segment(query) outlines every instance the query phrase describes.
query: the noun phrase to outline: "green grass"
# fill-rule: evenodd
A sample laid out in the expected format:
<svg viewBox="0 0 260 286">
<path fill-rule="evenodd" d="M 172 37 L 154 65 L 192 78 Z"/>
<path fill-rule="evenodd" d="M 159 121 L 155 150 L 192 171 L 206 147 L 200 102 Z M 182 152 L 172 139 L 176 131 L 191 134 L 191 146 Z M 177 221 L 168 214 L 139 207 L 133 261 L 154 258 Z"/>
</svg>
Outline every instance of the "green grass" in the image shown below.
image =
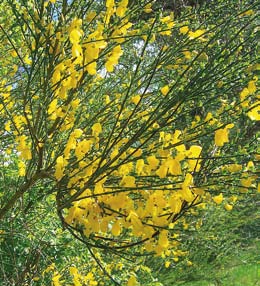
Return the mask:
<svg viewBox="0 0 260 286">
<path fill-rule="evenodd" d="M 260 286 L 260 264 L 245 264 L 243 265 L 235 266 L 230 268 L 224 267 L 224 269 L 220 270 L 217 271 L 217 273 L 216 277 L 217 277 L 214 282 L 208 282 L 204 280 L 194 282 L 184 283 L 180 285 L 187 286 L 241 286 Z"/>
<path fill-rule="evenodd" d="M 226 257 L 221 266 L 211 265 L 210 264 L 196 272 L 193 272 L 191 267 L 190 276 L 187 276 L 185 281 L 180 281 L 180 276 L 173 272 L 165 274 L 165 279 L 161 281 L 163 281 L 163 285 L 167 286 L 171 285 L 186 286 L 260 286 L 260 243 L 259 241 L 252 245 L 242 251 L 236 250 L 238 251 L 231 256 L 233 257 Z M 183 270 L 185 271 L 185 267 Z"/>
<path fill-rule="evenodd" d="M 228 271 L 224 270 L 228 277 L 223 285 L 236 286 L 247 286 L 260 285 L 260 264 L 254 264 L 248 265 L 250 264 L 244 264 L 246 265 L 242 265 L 235 267 L 232 268 Z"/>
</svg>

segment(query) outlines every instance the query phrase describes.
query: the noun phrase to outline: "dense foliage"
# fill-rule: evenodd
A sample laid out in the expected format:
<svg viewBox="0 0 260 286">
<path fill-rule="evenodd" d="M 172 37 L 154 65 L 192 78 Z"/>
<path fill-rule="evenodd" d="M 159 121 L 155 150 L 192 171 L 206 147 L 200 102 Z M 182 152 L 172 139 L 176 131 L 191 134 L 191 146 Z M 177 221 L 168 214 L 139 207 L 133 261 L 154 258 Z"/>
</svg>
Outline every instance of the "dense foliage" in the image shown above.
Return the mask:
<svg viewBox="0 0 260 286">
<path fill-rule="evenodd" d="M 209 1 L 200 5 L 182 7 L 182 12 L 175 17 L 173 11 L 158 1 L 89 1 L 67 0 L 13 1 L 5 0 L 0 4 L 1 18 L 0 32 L 1 36 L 0 134 L 1 182 L 1 274 L 5 285 L 129 285 L 158 285 L 153 276 L 151 261 L 161 261 L 167 267 L 182 260 L 194 245 L 187 243 L 187 232 L 200 231 L 205 214 L 214 217 L 214 206 L 226 213 L 237 207 L 241 197 L 250 198 L 260 192 L 259 173 L 259 141 L 260 97 L 258 91 L 259 57 L 259 4 L 248 1 Z M 200 235 L 193 234 L 194 240 L 200 241 Z M 188 267 L 194 263 L 185 258 Z"/>
</svg>

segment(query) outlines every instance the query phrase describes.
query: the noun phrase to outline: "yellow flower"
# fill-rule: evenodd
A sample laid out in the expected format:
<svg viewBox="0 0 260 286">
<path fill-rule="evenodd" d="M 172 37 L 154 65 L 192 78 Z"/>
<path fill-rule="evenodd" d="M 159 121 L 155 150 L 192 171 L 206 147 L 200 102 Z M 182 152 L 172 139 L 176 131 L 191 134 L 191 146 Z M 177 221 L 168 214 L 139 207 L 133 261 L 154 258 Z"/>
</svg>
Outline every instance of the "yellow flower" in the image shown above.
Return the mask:
<svg viewBox="0 0 260 286">
<path fill-rule="evenodd" d="M 156 172 L 157 175 L 161 178 L 165 178 L 167 175 L 168 168 L 167 164 L 163 163 L 165 164 L 162 164 Z"/>
<path fill-rule="evenodd" d="M 73 44 L 78 44 L 82 35 L 81 31 L 78 29 L 74 28 L 70 33 L 69 38 L 70 38 L 70 42 Z"/>
<path fill-rule="evenodd" d="M 227 211 L 231 211 L 233 208 L 233 206 L 229 204 L 225 204 L 225 208 Z"/>
<path fill-rule="evenodd" d="M 152 12 L 153 11 L 152 8 L 152 4 L 150 3 L 146 5 L 145 4 L 144 10 L 145 14 L 146 12 L 147 14 Z"/>
<path fill-rule="evenodd" d="M 137 286 L 138 284 L 136 277 L 133 275 L 131 275 L 127 283 L 127 286 Z"/>
<path fill-rule="evenodd" d="M 162 230 L 159 235 L 158 243 L 160 247 L 161 246 L 163 248 L 167 248 L 169 245 L 168 235 L 168 231 L 166 230 Z"/>
<path fill-rule="evenodd" d="M 252 107 L 249 112 L 247 114 L 251 120 L 255 121 L 259 121 L 260 119 L 260 101 L 257 102 L 257 103 L 253 105 L 253 109 Z"/>
<path fill-rule="evenodd" d="M 122 50 L 120 45 L 119 45 L 115 47 L 114 47 L 112 51 L 109 55 L 105 64 L 105 67 L 108 72 L 112 72 L 114 70 L 114 66 L 118 64 L 118 61 L 120 57 L 123 53 L 123 50 Z"/>
<path fill-rule="evenodd" d="M 140 95 L 135 95 L 137 96 L 133 96 L 131 99 L 131 100 L 136 106 L 138 104 L 141 98 Z"/>
<path fill-rule="evenodd" d="M 186 59 L 190 60 L 192 57 L 192 55 L 190 51 L 187 50 L 182 52 Z"/>
<path fill-rule="evenodd" d="M 59 156 L 56 161 L 55 172 L 56 173 L 54 175 L 56 179 L 59 180 L 63 177 L 64 174 L 63 173 L 65 168 L 67 164 L 67 161 L 62 157 L 64 156 Z"/>
<path fill-rule="evenodd" d="M 180 33 L 182 34 L 186 34 L 189 30 L 188 26 L 184 26 L 180 28 Z"/>
<path fill-rule="evenodd" d="M 25 176 L 26 172 L 26 166 L 24 162 L 23 161 L 19 161 L 18 163 L 18 167 L 19 171 L 18 172 L 19 176 Z"/>
<path fill-rule="evenodd" d="M 109 8 L 114 7 L 115 3 L 114 4 L 114 0 L 107 0 L 106 3 L 106 7 Z"/>
<path fill-rule="evenodd" d="M 224 143 L 225 143 L 229 142 L 228 135 L 229 129 L 233 128 L 234 126 L 234 124 L 229 124 L 224 128 L 222 128 L 215 131 L 215 142 L 216 146 L 219 146 L 220 147 L 224 145 Z"/>
<path fill-rule="evenodd" d="M 182 190 L 180 192 L 182 196 L 183 199 L 188 202 L 192 202 L 194 199 L 195 198 L 190 189 L 191 188 L 184 186 L 186 187 L 182 187 Z"/>
<path fill-rule="evenodd" d="M 197 31 L 192 32 L 194 31 L 189 31 L 188 34 L 189 38 L 192 39 L 198 38 L 202 36 L 205 32 L 205 30 L 195 30 Z"/>
<path fill-rule="evenodd" d="M 26 142 L 27 137 L 24 135 L 20 136 L 17 139 L 18 144 L 17 149 L 20 153 L 20 158 L 26 160 L 31 160 L 32 158 L 32 157 L 30 146 L 31 145 Z"/>
<path fill-rule="evenodd" d="M 253 177 L 249 177 L 247 178 L 242 178 L 240 181 L 242 186 L 247 188 L 250 187 L 251 187 L 252 183 L 253 185 L 254 179 Z"/>
<path fill-rule="evenodd" d="M 240 100 L 243 101 L 247 98 L 250 93 L 248 89 L 249 88 L 245 88 L 241 91 L 240 96 Z"/>
<path fill-rule="evenodd" d="M 50 104 L 48 108 L 48 111 L 47 111 L 49 115 L 53 113 L 55 110 L 56 112 L 58 100 L 56 99 L 54 99 Z"/>
<path fill-rule="evenodd" d="M 189 158 L 188 163 L 189 167 L 189 171 L 194 171 L 196 167 L 197 172 L 198 171 L 200 167 L 200 161 L 202 161 L 198 159 L 202 150 L 202 147 L 198 145 L 192 145 L 189 150 L 186 151 L 186 156 Z"/>
<path fill-rule="evenodd" d="M 148 163 L 151 168 L 151 170 L 155 170 L 158 166 L 159 164 L 159 160 L 153 155 L 152 155 L 148 157 L 147 158 Z"/>
<path fill-rule="evenodd" d="M 131 176 L 124 176 L 121 181 L 120 184 L 120 186 L 129 187 L 133 187 L 137 186 L 135 184 L 135 177 Z"/>
<path fill-rule="evenodd" d="M 27 65 L 31 65 L 32 64 L 32 60 L 30 59 L 28 55 L 26 55 L 24 59 L 24 61 Z"/>
<path fill-rule="evenodd" d="M 223 200 L 223 194 L 221 193 L 218 195 L 213 197 L 213 201 L 217 204 L 221 204 Z"/>
<path fill-rule="evenodd" d="M 72 47 L 72 57 L 76 58 L 80 58 L 78 57 L 82 58 L 82 50 L 81 46 L 77 43 L 74 43 Z"/>
<path fill-rule="evenodd" d="M 93 63 L 88 64 L 86 68 L 87 72 L 91 75 L 95 75 L 97 71 L 96 72 L 97 64 L 96 62 L 91 62 Z"/>
<path fill-rule="evenodd" d="M 120 222 L 118 219 L 113 225 L 111 231 L 111 233 L 115 236 L 119 236 L 121 232 L 121 229 Z"/>
<path fill-rule="evenodd" d="M 238 172 L 242 170 L 242 165 L 236 164 L 230 164 L 225 166 L 224 165 L 223 169 L 228 171 L 231 172 Z"/>
<path fill-rule="evenodd" d="M 161 92 L 164 96 L 168 94 L 169 90 L 169 87 L 170 86 L 166 85 L 160 89 Z"/>
<path fill-rule="evenodd" d="M 75 138 L 80 138 L 83 133 L 83 131 L 82 130 L 77 128 L 78 129 L 76 129 L 72 132 L 72 136 Z"/>
<path fill-rule="evenodd" d="M 192 266 L 193 264 L 189 259 L 187 262 L 187 266 Z"/>
<path fill-rule="evenodd" d="M 168 166 L 168 170 L 169 174 L 174 175 L 180 175 L 182 174 L 181 165 L 179 161 L 179 160 L 171 158 L 168 158 L 166 162 L 167 166 Z"/>
<path fill-rule="evenodd" d="M 255 80 L 251 80 L 250 82 L 249 80 L 248 86 L 249 87 L 247 87 L 250 94 L 252 94 L 256 92 L 257 88 L 255 82 Z"/>
<path fill-rule="evenodd" d="M 92 126 L 92 130 L 93 136 L 98 136 L 102 131 L 102 127 L 100 123 L 96 123 Z"/>
<path fill-rule="evenodd" d="M 55 272 L 52 278 L 53 286 L 61 286 L 62 285 L 59 279 L 60 279 L 61 275 L 59 273 Z"/>
<path fill-rule="evenodd" d="M 122 16 L 123 18 L 127 9 L 128 1 L 129 0 L 122 0 L 119 4 L 119 5 L 116 10 L 116 15 L 122 18 Z"/>
</svg>

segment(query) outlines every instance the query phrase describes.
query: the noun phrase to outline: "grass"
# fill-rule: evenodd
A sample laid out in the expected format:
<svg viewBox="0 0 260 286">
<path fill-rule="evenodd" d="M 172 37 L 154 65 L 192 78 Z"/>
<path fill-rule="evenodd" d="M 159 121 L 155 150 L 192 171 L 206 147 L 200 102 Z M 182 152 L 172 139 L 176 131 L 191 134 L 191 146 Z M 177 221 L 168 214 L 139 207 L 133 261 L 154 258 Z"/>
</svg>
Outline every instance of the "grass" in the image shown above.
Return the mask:
<svg viewBox="0 0 260 286">
<path fill-rule="evenodd" d="M 203 268 L 198 272 L 185 281 L 181 281 L 173 273 L 166 276 L 163 285 L 167 286 L 171 285 L 178 286 L 176 285 L 183 286 L 260 286 L 260 243 L 259 241 L 245 250 L 239 252 L 239 248 L 233 256 L 228 258 L 225 262 L 224 260 L 222 265 L 218 267 L 212 265 L 208 265 L 207 267 Z M 199 279 L 194 280 L 197 276 Z"/>
<path fill-rule="evenodd" d="M 229 278 L 224 285 L 228 283 L 229 285 L 230 286 L 243 286 L 248 285 L 246 286 L 260 285 L 260 264 L 250 264 L 252 265 L 244 264 L 246 265 L 242 265 L 232 268 L 230 272 Z"/>
<path fill-rule="evenodd" d="M 217 277 L 214 282 L 210 282 L 203 280 L 181 284 L 184 286 L 260 286 L 260 264 L 245 264 L 243 265 L 236 266 L 229 268 L 225 267 L 223 268 L 225 269 L 219 270 L 217 272 L 216 278 Z"/>
</svg>

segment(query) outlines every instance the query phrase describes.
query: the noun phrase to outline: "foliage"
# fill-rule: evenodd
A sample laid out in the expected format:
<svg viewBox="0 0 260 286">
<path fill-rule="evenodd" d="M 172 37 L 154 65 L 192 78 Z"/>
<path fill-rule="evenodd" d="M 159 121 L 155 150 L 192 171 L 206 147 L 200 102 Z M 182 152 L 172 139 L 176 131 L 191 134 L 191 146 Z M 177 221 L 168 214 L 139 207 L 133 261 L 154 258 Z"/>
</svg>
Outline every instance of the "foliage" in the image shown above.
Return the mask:
<svg viewBox="0 0 260 286">
<path fill-rule="evenodd" d="M 212 206 L 221 205 L 223 211 L 231 211 L 238 197 L 259 191 L 259 148 L 257 144 L 259 132 L 259 96 L 257 92 L 259 67 L 257 42 L 258 28 L 258 4 L 236 1 L 224 5 L 225 1 L 202 5 L 200 13 L 184 10 L 182 15 L 174 20 L 174 14 L 158 8 L 158 1 L 95 1 L 59 0 L 39 1 L 5 0 L 1 5 L 1 63 L 0 109 L 1 133 L 1 209 L 3 256 L 2 273 L 7 284 L 18 285 L 63 285 L 138 285 L 138 279 L 153 279 L 153 273 L 141 262 L 152 255 L 166 259 L 184 255 L 185 231 L 202 217 L 206 207 L 214 218 Z M 8 262 L 7 257 L 11 252 L 13 259 Z M 84 254 L 76 252 L 84 248 Z M 12 273 L 15 264 L 17 269 Z"/>
<path fill-rule="evenodd" d="M 232 212 L 223 212 L 222 207 L 214 208 L 210 207 L 200 218 L 200 220 L 193 224 L 186 231 L 181 233 L 184 247 L 189 252 L 183 257 L 179 257 L 178 265 L 174 262 L 174 257 L 168 260 L 169 263 L 165 269 L 164 260 L 161 261 L 159 270 L 153 267 L 154 271 L 158 271 L 159 280 L 164 282 L 168 285 L 186 285 L 185 283 L 194 283 L 197 281 L 207 281 L 208 284 L 221 283 L 225 281 L 229 283 L 235 279 L 230 277 L 233 268 L 242 271 L 248 265 L 253 265 L 252 270 L 259 268 L 259 254 L 258 249 L 259 245 L 258 232 L 260 220 L 259 212 L 256 207 L 259 203 L 259 195 L 254 196 L 250 199 L 236 201 Z"/>
</svg>

